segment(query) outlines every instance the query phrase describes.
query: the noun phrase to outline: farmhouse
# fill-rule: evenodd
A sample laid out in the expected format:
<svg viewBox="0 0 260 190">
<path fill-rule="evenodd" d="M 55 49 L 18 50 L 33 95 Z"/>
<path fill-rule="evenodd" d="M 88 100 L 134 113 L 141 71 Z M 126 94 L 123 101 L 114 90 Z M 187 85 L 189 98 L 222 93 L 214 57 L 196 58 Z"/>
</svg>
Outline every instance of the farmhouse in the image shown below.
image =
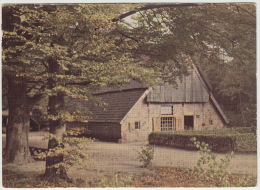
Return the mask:
<svg viewBox="0 0 260 190">
<path fill-rule="evenodd" d="M 168 84 L 161 86 L 148 87 L 135 81 L 132 81 L 126 85 L 119 88 L 104 88 L 94 94 L 107 104 L 101 107 L 95 105 L 91 102 L 85 102 L 83 106 L 87 106 L 92 114 L 92 119 L 87 123 L 69 123 L 66 125 L 70 127 L 80 125 L 85 127 L 89 136 L 97 138 L 122 142 L 147 141 L 149 133 L 159 131 L 166 131 L 185 130 L 192 129 L 197 130 L 205 128 L 222 128 L 228 121 L 211 91 L 211 87 L 209 83 L 199 67 L 195 66 L 189 75 L 184 77 L 182 82 L 178 80 L 178 88 Z"/>
</svg>

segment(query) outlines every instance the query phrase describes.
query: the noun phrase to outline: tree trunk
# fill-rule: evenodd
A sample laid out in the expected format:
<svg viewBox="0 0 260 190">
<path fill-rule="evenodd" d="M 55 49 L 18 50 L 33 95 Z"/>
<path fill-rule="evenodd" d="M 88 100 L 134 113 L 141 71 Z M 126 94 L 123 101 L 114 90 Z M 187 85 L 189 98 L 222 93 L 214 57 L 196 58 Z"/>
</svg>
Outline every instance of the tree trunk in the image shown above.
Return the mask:
<svg viewBox="0 0 260 190">
<path fill-rule="evenodd" d="M 61 92 L 57 92 L 57 93 L 58 94 L 49 96 L 48 109 L 48 115 L 56 118 L 49 120 L 50 130 L 50 136 L 48 146 L 48 151 L 57 147 L 58 143 L 57 139 L 51 137 L 53 135 L 62 141 L 63 135 L 66 131 L 66 127 L 65 123 L 60 116 L 65 107 L 64 96 L 65 95 Z M 64 159 L 63 155 L 58 155 L 60 156 L 47 156 L 46 161 L 46 168 L 44 176 L 48 181 L 53 181 L 61 179 L 68 180 L 66 181 L 70 180 L 68 178 L 67 173 L 64 167 L 60 165 L 59 167 L 54 167 L 54 165 L 58 165 L 62 163 Z M 63 74 L 63 71 L 57 61 L 53 59 L 49 59 L 48 61 L 49 67 L 49 72 L 53 74 L 54 77 L 57 74 Z M 50 90 L 53 90 L 57 85 L 58 81 L 57 81 L 53 78 L 49 78 L 48 82 L 48 86 Z"/>
<path fill-rule="evenodd" d="M 239 92 L 239 105 L 241 117 L 242 117 L 243 125 L 246 126 L 246 123 L 243 110 L 242 103 L 242 99 L 241 92 Z"/>
<path fill-rule="evenodd" d="M 32 162 L 33 160 L 30 154 L 28 138 L 30 126 L 30 119 L 29 110 L 28 99 L 26 91 L 26 84 L 24 79 L 9 76 L 8 81 L 8 102 L 9 112 L 7 129 L 6 134 L 6 147 L 5 151 L 4 162 L 11 163 L 25 163 Z"/>
</svg>

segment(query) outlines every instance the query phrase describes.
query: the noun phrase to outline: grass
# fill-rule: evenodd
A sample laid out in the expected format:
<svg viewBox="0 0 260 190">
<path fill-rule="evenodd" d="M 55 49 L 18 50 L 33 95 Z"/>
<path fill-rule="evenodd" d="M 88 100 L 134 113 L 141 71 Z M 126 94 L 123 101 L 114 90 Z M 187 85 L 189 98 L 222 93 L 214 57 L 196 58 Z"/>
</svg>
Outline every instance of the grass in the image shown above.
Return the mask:
<svg viewBox="0 0 260 190">
<path fill-rule="evenodd" d="M 206 180 L 193 175 L 184 168 L 168 167 L 153 167 L 152 172 L 135 175 L 117 174 L 110 176 L 104 176 L 99 179 L 94 180 L 90 181 L 82 179 L 76 179 L 71 183 L 60 181 L 53 183 L 42 181 L 39 176 L 34 173 L 33 174 L 29 172 L 25 173 L 21 173 L 21 171 L 16 171 L 10 168 L 6 169 L 3 168 L 3 186 L 7 188 L 42 188 L 51 187 L 49 188 L 58 187 L 86 187 L 84 188 L 93 187 L 219 187 L 218 181 L 213 180 L 209 181 Z M 251 176 L 247 175 L 237 175 L 233 174 L 229 176 L 230 187 L 251 187 L 255 186 L 257 181 L 256 177 Z"/>
</svg>

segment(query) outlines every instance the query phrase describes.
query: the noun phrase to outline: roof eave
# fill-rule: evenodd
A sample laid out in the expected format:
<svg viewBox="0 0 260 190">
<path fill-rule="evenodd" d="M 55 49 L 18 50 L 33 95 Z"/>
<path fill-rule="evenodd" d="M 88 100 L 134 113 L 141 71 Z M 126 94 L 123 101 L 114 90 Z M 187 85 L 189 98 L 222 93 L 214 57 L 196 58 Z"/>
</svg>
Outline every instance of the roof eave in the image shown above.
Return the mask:
<svg viewBox="0 0 260 190">
<path fill-rule="evenodd" d="M 222 119 L 225 124 L 228 124 L 229 122 L 229 121 L 225 115 L 223 111 L 215 98 L 211 92 L 210 97 L 210 98 L 216 108 Z"/>
</svg>

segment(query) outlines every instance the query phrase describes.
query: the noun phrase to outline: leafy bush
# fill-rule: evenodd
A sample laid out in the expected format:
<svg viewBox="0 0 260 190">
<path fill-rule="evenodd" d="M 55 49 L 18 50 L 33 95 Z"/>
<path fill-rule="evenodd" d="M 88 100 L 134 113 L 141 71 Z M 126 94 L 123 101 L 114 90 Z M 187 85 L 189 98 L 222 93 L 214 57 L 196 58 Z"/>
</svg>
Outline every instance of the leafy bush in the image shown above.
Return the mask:
<svg viewBox="0 0 260 190">
<path fill-rule="evenodd" d="M 188 172 L 192 174 L 209 182 L 213 181 L 217 183 L 217 186 L 222 186 L 226 187 L 230 186 L 245 187 L 251 187 L 256 185 L 256 178 L 252 176 L 248 175 L 241 176 L 235 183 L 235 185 L 233 180 L 234 178 L 227 170 L 230 163 L 233 157 L 233 152 L 229 153 L 231 154 L 226 154 L 225 157 L 217 161 L 217 156 L 209 149 L 209 145 L 203 142 L 198 141 L 194 136 L 191 140 L 198 149 L 201 156 L 197 162 L 197 166 L 188 170 Z"/>
<path fill-rule="evenodd" d="M 230 162 L 233 157 L 233 151 L 229 154 L 225 155 L 225 158 L 223 158 L 218 162 L 216 158 L 218 157 L 214 154 L 212 152 L 209 148 L 209 144 L 207 144 L 204 142 L 199 141 L 194 137 L 190 139 L 194 144 L 195 147 L 199 149 L 199 152 L 201 156 L 199 160 L 197 162 L 197 166 L 188 171 L 194 174 L 199 176 L 197 177 L 203 178 L 208 181 L 213 181 L 217 180 L 217 183 L 221 186 L 227 186 L 229 185 L 227 168 L 230 163 Z"/>
<path fill-rule="evenodd" d="M 146 145 L 146 146 L 141 147 L 141 151 L 139 152 L 138 153 L 138 160 L 142 163 L 142 167 L 151 167 L 152 165 L 152 161 L 154 157 L 154 147 L 150 145 Z"/>
<path fill-rule="evenodd" d="M 63 168 L 68 169 L 73 166 L 73 167 L 77 166 L 81 168 L 87 168 L 88 164 L 89 163 L 85 161 L 88 160 L 88 156 L 82 151 L 87 148 L 87 142 L 92 141 L 90 140 L 92 139 L 75 137 L 75 136 L 79 136 L 81 131 L 80 129 L 73 129 L 68 131 L 67 131 L 63 138 L 64 139 L 60 139 L 56 136 L 52 134 L 48 134 L 50 135 L 45 137 L 46 138 L 53 138 L 58 144 L 59 145 L 52 149 L 49 149 L 47 154 L 44 152 L 38 154 L 37 157 L 38 159 L 45 160 L 47 156 L 50 157 L 56 157 L 61 156 L 65 159 L 62 160 L 64 161 L 59 163 L 52 166 L 53 167 L 58 169 L 62 167 L 59 166 L 65 167 Z"/>
<path fill-rule="evenodd" d="M 231 138 L 233 138 L 234 147 L 234 151 L 239 152 L 253 152 L 257 150 L 257 138 L 256 134 L 252 133 L 243 133 L 245 134 L 235 135 Z"/>
<path fill-rule="evenodd" d="M 230 128 L 232 129 L 236 132 L 241 133 L 256 133 L 256 127 L 232 127 L 234 128 Z"/>
<path fill-rule="evenodd" d="M 197 149 L 194 145 L 190 140 L 191 138 L 195 136 L 199 141 L 202 141 L 208 143 L 210 147 L 213 151 L 221 152 L 225 152 L 232 151 L 232 139 L 228 136 L 205 135 L 194 135 L 167 133 L 162 133 L 159 132 L 155 133 L 151 133 L 149 136 L 149 142 L 150 144 L 159 145 L 163 145 L 180 148 L 189 149 Z"/>
<path fill-rule="evenodd" d="M 180 131 L 172 133 L 173 132 L 157 132 L 149 134 L 149 144 L 156 145 L 160 145 L 173 147 L 187 149 L 197 149 L 192 142 L 191 144 L 190 138 L 195 137 L 202 142 L 208 143 L 211 150 L 215 152 L 229 152 L 233 151 L 240 152 L 249 152 L 256 151 L 256 135 L 253 133 L 244 133 L 234 132 L 234 134 L 229 134 L 227 133 L 223 134 L 220 132 L 213 134 L 211 130 L 211 132 L 204 130 L 202 131 Z"/>
<path fill-rule="evenodd" d="M 192 130 L 176 131 L 172 132 L 175 134 L 179 134 L 196 135 L 225 135 L 229 134 L 231 135 L 235 134 L 248 133 L 255 133 L 256 131 L 256 127 L 223 127 L 225 128 L 209 129 L 205 128 L 201 130 Z"/>
</svg>

